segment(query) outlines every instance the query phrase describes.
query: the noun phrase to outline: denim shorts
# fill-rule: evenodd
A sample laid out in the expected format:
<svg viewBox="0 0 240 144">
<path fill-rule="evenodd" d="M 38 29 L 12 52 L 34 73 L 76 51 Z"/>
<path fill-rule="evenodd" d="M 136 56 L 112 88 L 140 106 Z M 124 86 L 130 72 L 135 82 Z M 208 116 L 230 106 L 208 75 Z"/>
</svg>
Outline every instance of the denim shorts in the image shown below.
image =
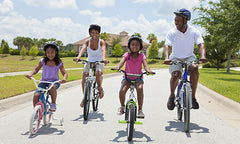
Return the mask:
<svg viewBox="0 0 240 144">
<path fill-rule="evenodd" d="M 39 83 L 38 87 L 45 89 L 47 89 L 45 88 L 52 84 L 48 83 Z M 56 87 L 57 90 L 60 86 L 60 83 L 56 83 L 54 84 Z M 41 93 L 41 89 L 40 91 L 38 88 L 36 89 L 34 94 L 37 93 Z"/>
</svg>

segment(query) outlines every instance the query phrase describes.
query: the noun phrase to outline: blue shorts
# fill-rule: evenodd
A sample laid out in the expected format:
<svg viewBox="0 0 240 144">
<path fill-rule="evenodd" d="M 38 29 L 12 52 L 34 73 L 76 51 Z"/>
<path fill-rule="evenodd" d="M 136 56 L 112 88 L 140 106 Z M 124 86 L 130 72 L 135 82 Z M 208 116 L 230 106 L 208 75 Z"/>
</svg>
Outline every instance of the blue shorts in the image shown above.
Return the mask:
<svg viewBox="0 0 240 144">
<path fill-rule="evenodd" d="M 45 87 L 47 87 L 51 84 L 49 83 L 39 83 L 38 87 L 45 89 L 47 88 Z M 56 87 L 57 90 L 60 86 L 60 83 L 56 83 L 54 84 Z M 37 93 L 41 93 L 41 90 L 37 89 L 36 89 L 34 94 Z"/>
</svg>

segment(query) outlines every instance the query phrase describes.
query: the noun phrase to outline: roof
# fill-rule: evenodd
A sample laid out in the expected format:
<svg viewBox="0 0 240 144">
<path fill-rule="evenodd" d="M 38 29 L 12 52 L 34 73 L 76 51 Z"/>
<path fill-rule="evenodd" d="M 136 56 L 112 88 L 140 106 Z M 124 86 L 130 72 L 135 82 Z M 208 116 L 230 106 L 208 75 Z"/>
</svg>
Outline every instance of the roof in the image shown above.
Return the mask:
<svg viewBox="0 0 240 144">
<path fill-rule="evenodd" d="M 121 40 L 119 44 L 122 46 L 123 46 L 127 47 L 128 45 L 128 40 L 130 36 L 127 35 L 129 34 L 125 31 L 121 31 L 123 32 L 120 32 L 120 34 L 114 34 L 108 33 L 110 37 L 109 40 L 105 41 L 107 45 L 111 46 L 111 41 L 112 43 L 113 39 L 121 38 Z M 75 45 L 83 45 L 86 40 L 90 38 L 91 37 L 87 37 L 74 43 L 72 44 Z M 143 47 L 146 48 L 150 45 L 149 44 L 145 42 L 143 42 Z"/>
</svg>

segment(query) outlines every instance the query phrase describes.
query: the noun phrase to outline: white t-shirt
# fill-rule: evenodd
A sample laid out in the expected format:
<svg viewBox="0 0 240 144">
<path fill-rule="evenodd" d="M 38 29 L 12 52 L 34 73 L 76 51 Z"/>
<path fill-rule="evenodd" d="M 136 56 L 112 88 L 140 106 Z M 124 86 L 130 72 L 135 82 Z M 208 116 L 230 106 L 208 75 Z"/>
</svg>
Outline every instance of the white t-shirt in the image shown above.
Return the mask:
<svg viewBox="0 0 240 144">
<path fill-rule="evenodd" d="M 88 57 L 87 59 L 89 62 L 102 61 L 102 49 L 100 44 L 100 40 L 99 38 L 98 49 L 97 50 L 93 50 L 90 48 L 90 44 L 91 40 L 90 38 L 87 49 Z"/>
<path fill-rule="evenodd" d="M 181 59 L 187 58 L 193 56 L 195 56 L 193 52 L 194 52 L 194 44 L 196 43 L 197 45 L 201 43 L 204 43 L 203 39 L 199 30 L 188 24 L 187 27 L 187 29 L 185 33 L 180 32 L 176 27 L 170 30 L 167 35 L 166 38 L 165 44 L 171 46 L 172 48 L 172 52 L 170 56 L 170 59 L 176 58 Z"/>
</svg>

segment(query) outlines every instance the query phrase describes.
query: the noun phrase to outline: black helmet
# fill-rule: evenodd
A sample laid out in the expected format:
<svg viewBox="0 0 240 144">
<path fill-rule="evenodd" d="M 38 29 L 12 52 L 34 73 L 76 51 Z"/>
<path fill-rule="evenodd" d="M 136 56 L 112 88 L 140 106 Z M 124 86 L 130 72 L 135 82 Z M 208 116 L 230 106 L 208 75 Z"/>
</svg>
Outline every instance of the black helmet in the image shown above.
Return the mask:
<svg viewBox="0 0 240 144">
<path fill-rule="evenodd" d="M 49 41 L 45 43 L 44 46 L 44 51 L 46 51 L 47 47 L 51 46 L 57 50 L 57 53 L 59 51 L 59 47 L 57 43 L 54 41 Z"/>
<path fill-rule="evenodd" d="M 175 14 L 183 17 L 187 19 L 188 20 L 192 19 L 191 18 L 191 12 L 188 10 L 184 8 L 181 8 L 183 9 L 178 10 L 175 12 L 173 13 Z"/>
<path fill-rule="evenodd" d="M 99 25 L 95 24 L 91 24 L 89 28 L 89 35 L 91 33 L 92 29 L 97 30 L 100 34 L 101 30 L 101 27 Z"/>
<path fill-rule="evenodd" d="M 140 49 L 138 50 L 142 50 L 143 46 L 143 42 L 141 37 L 137 35 L 133 35 L 129 37 L 131 38 L 128 39 L 128 47 L 130 50 L 130 44 L 132 40 L 138 40 L 140 43 Z"/>
</svg>

